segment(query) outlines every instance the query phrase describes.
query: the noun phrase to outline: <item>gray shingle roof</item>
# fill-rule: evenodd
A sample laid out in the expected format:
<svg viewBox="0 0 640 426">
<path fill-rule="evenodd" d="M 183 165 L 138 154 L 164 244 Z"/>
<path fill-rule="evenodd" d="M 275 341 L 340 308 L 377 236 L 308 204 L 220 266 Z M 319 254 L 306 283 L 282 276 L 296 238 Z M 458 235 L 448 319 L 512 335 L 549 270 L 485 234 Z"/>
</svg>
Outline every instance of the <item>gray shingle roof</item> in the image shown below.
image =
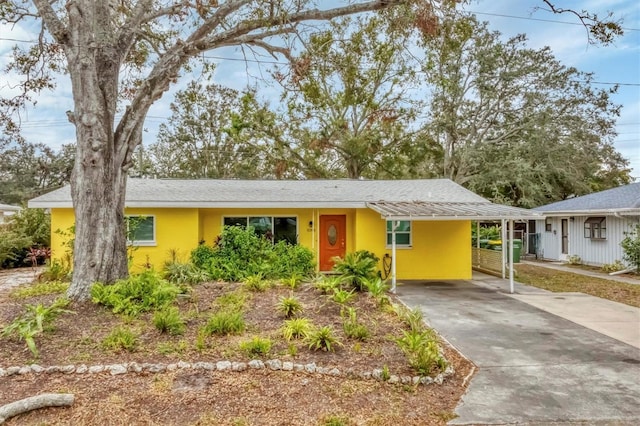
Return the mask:
<svg viewBox="0 0 640 426">
<path fill-rule="evenodd" d="M 21 210 L 21 207 L 12 205 L 4 204 L 0 204 L 0 211 L 17 211 Z"/>
<path fill-rule="evenodd" d="M 253 206 L 264 207 L 269 205 L 294 207 L 306 205 L 364 207 L 366 202 L 379 201 L 407 202 L 414 201 L 437 202 L 454 202 L 489 203 L 484 198 L 447 179 L 415 180 L 311 180 L 290 181 L 280 180 L 189 180 L 167 179 L 129 179 L 126 196 L 126 205 L 130 207 L 198 207 Z M 71 207 L 70 187 L 67 186 L 33 199 L 28 204 L 33 207 Z"/>
<path fill-rule="evenodd" d="M 527 218 L 537 214 L 527 210 L 494 204 L 448 179 L 412 180 L 302 180 L 295 181 L 275 180 L 212 180 L 128 179 L 126 198 L 126 207 L 229 208 L 333 208 L 371 208 L 385 216 L 398 216 L 398 208 L 402 207 L 404 214 L 407 208 L 413 209 L 410 215 L 415 220 L 431 220 L 439 218 L 450 220 L 476 218 L 498 219 L 505 218 Z M 28 201 L 30 207 L 59 208 L 72 207 L 70 187 L 68 186 Z M 390 207 L 395 211 L 384 211 Z"/>
<path fill-rule="evenodd" d="M 640 209 L 640 182 L 638 182 L 603 191 L 561 201 L 538 207 L 532 210 L 534 210 L 546 213 L 561 212 L 574 212 L 597 211 L 633 209 Z"/>
</svg>

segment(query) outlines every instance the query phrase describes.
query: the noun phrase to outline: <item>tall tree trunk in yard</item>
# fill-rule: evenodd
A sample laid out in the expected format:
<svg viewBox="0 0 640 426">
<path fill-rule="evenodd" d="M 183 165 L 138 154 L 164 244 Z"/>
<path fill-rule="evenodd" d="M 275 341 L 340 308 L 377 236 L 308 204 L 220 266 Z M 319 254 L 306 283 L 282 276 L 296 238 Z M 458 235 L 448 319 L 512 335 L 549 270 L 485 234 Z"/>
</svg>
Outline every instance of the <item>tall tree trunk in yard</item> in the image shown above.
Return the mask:
<svg viewBox="0 0 640 426">
<path fill-rule="evenodd" d="M 70 116 L 76 127 L 77 147 L 76 158 L 71 183 L 71 188 L 75 217 L 75 235 L 73 279 L 67 295 L 73 300 L 84 301 L 90 298 L 90 286 L 95 282 L 111 282 L 127 276 L 128 271 L 124 214 L 124 207 L 127 176 L 122 153 L 128 150 L 124 142 L 115 138 L 113 126 L 118 94 L 119 75 L 121 63 L 120 55 L 113 43 L 113 33 L 109 21 L 108 2 L 69 3 L 67 9 L 71 19 L 69 31 L 72 42 L 67 45 L 66 52 L 71 77 L 75 110 Z"/>
</svg>

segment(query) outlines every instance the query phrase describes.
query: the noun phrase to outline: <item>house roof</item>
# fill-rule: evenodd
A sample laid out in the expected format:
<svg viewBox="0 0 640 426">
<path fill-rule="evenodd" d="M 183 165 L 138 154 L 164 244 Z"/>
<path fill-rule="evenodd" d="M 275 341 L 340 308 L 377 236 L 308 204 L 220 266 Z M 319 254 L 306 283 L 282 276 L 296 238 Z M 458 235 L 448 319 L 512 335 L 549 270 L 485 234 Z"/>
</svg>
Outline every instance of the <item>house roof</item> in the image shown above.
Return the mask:
<svg viewBox="0 0 640 426">
<path fill-rule="evenodd" d="M 524 219 L 529 218 L 533 219 L 543 217 L 539 214 L 525 209 L 485 202 L 481 203 L 466 203 L 442 202 L 430 203 L 417 201 L 415 202 L 379 202 L 367 203 L 367 206 L 381 214 L 384 218 L 395 220 L 441 220 L 445 217 L 450 220 Z"/>
<path fill-rule="evenodd" d="M 12 205 L 4 204 L 0 204 L 0 211 L 20 211 L 21 209 L 21 207 Z"/>
<path fill-rule="evenodd" d="M 488 212 L 489 206 L 494 206 L 492 212 L 497 214 L 500 209 L 508 210 L 513 213 L 513 208 L 494 204 L 448 179 L 408 180 L 216 180 L 209 179 L 195 180 L 164 179 L 129 179 L 126 194 L 126 207 L 137 207 L 228 208 L 363 208 L 370 207 L 369 203 L 385 202 L 390 203 L 410 203 L 437 204 L 442 207 L 438 212 L 444 215 L 454 216 L 462 205 Z M 70 188 L 67 186 L 28 201 L 30 207 L 53 208 L 65 208 L 72 207 Z M 532 215 L 530 211 L 519 209 L 521 214 Z M 450 205 L 449 210 L 442 210 L 446 204 Z M 454 203 L 457 209 L 451 208 Z"/>
<path fill-rule="evenodd" d="M 586 195 L 565 200 L 538 207 L 532 210 L 542 212 L 547 215 L 574 214 L 611 214 L 615 213 L 640 215 L 640 182 L 638 182 Z"/>
</svg>

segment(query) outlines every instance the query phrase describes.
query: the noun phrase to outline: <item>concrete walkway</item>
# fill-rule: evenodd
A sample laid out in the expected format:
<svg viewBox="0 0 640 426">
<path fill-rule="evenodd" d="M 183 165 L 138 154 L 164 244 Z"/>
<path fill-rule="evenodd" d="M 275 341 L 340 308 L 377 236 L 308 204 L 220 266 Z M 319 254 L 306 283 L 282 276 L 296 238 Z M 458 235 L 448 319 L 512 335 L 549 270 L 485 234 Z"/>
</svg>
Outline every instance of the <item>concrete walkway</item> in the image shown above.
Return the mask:
<svg viewBox="0 0 640 426">
<path fill-rule="evenodd" d="M 531 261 L 521 260 L 521 263 L 526 265 L 537 266 L 560 271 L 567 272 L 603 279 L 625 283 L 629 284 L 640 285 L 640 279 L 636 279 L 623 276 L 609 275 L 609 273 L 587 270 L 569 266 L 561 262 L 535 261 Z M 516 265 L 515 264 L 517 270 L 517 263 Z"/>
<path fill-rule="evenodd" d="M 640 349 L 619 341 L 535 306 L 540 305 L 550 311 L 558 308 L 549 306 L 564 301 L 565 307 L 560 313 L 571 312 L 567 304 L 579 303 L 580 299 L 553 299 L 558 293 L 550 294 L 544 290 L 516 284 L 516 295 L 507 295 L 508 281 L 482 274 L 475 274 L 472 281 L 437 282 L 425 283 L 415 282 L 400 284 L 397 289 L 400 299 L 409 306 L 421 308 L 429 324 L 479 367 L 455 413 L 459 416 L 450 424 L 597 424 L 640 425 Z M 583 311 L 599 316 L 617 309 L 617 305 Z M 580 308 L 576 308 L 574 314 L 564 316 L 579 316 Z"/>
</svg>

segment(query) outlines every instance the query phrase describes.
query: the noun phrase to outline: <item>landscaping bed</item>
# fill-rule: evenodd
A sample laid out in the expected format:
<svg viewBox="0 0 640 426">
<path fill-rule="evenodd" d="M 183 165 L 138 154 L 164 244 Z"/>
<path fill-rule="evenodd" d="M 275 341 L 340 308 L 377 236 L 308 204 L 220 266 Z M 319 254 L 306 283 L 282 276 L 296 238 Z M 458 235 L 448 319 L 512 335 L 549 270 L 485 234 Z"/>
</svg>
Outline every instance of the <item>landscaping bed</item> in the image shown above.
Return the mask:
<svg viewBox="0 0 640 426">
<path fill-rule="evenodd" d="M 158 331 L 153 311 L 131 316 L 116 315 L 107 307 L 92 303 L 67 306 L 75 313 L 61 313 L 46 331 L 36 337 L 38 358 L 18 338 L 2 338 L 0 348 L 0 367 L 23 366 L 34 363 L 40 366 L 138 364 L 214 363 L 225 360 L 247 364 L 251 359 L 276 360 L 300 365 L 313 364 L 328 370 L 335 368 L 340 371 L 340 376 L 299 371 L 275 371 L 269 368 L 226 371 L 186 368 L 156 373 L 145 371 L 116 375 L 106 372 L 94 374 L 33 373 L 0 377 L 0 405 L 25 397 L 46 392 L 67 392 L 77 394 L 73 407 L 41 410 L 15 418 L 14 423 L 80 424 L 281 424 L 445 424 L 464 391 L 472 365 L 449 347 L 441 343 L 442 353 L 454 372 L 439 385 L 389 383 L 388 376 L 413 377 L 419 374 L 396 342 L 409 328 L 390 303 L 365 292 L 355 292 L 351 300 L 340 304 L 310 283 L 302 283 L 294 289 L 284 284 L 272 284 L 257 289 L 242 283 L 206 282 L 193 286 L 174 303 L 186 326 L 180 335 Z M 294 297 L 303 307 L 297 316 L 307 319 L 318 328 L 330 326 L 335 339 L 332 350 L 313 350 L 308 339 L 287 339 L 283 336 L 284 314 L 279 306 L 288 297 Z M 0 293 L 0 327 L 7 326 L 29 305 L 48 305 L 61 295 L 59 287 L 54 294 L 30 295 L 20 289 Z M 242 295 L 244 325 L 243 332 L 224 334 L 204 333 L 210 318 L 222 309 L 221 304 L 231 294 Z M 367 336 L 361 339 L 347 336 L 344 326 L 349 308 L 357 314 L 357 322 L 365 328 Z M 115 329 L 127 330 L 135 339 L 131 348 L 106 344 Z M 257 357 L 245 348 L 254 338 L 269 340 L 270 349 Z M 384 370 L 386 381 L 359 377 L 359 373 Z"/>
</svg>

